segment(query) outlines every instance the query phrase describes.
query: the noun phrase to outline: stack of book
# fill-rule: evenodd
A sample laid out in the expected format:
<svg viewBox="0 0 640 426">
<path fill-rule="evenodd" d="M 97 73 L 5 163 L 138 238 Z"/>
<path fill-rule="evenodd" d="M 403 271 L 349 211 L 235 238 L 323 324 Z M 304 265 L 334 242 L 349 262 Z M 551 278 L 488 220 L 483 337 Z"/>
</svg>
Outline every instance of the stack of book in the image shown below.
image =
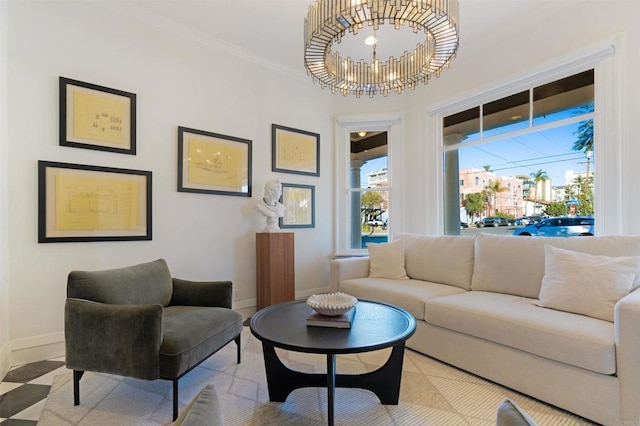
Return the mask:
<svg viewBox="0 0 640 426">
<path fill-rule="evenodd" d="M 355 306 L 343 314 L 336 316 L 330 316 L 322 315 L 316 312 L 308 316 L 306 320 L 306 325 L 314 327 L 346 328 L 350 328 L 355 314 Z"/>
</svg>

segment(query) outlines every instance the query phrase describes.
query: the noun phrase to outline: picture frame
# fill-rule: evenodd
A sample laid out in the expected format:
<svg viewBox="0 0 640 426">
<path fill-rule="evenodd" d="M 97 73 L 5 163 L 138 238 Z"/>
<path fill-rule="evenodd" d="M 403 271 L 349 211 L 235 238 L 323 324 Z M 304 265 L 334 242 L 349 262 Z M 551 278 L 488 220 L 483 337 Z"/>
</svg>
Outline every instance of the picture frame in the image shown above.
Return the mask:
<svg viewBox="0 0 640 426">
<path fill-rule="evenodd" d="M 152 240 L 152 172 L 146 171 L 47 161 L 38 161 L 38 243 L 72 242 Z"/>
<path fill-rule="evenodd" d="M 283 216 L 279 218 L 279 226 L 284 229 L 291 228 L 315 228 L 315 186 L 289 183 L 282 183 L 282 195 L 280 201 L 284 207 L 284 211 Z"/>
<path fill-rule="evenodd" d="M 277 172 L 288 173 L 320 177 L 320 135 L 315 133 L 283 126 L 276 124 L 272 124 L 272 171 Z"/>
<path fill-rule="evenodd" d="M 64 146 L 136 155 L 136 94 L 63 77 L 59 77 L 59 145 Z"/>
<path fill-rule="evenodd" d="M 179 126 L 178 131 L 178 192 L 186 192 L 251 197 L 252 189 L 252 140 L 245 139 Z"/>
</svg>

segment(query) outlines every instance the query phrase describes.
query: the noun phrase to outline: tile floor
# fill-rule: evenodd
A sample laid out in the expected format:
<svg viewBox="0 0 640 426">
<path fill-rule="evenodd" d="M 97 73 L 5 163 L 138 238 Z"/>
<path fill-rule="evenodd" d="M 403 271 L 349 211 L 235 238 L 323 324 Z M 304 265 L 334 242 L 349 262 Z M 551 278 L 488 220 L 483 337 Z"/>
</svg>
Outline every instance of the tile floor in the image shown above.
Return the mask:
<svg viewBox="0 0 640 426">
<path fill-rule="evenodd" d="M 61 358 L 31 363 L 26 365 L 13 367 L 0 382 L 0 426 L 35 426 L 40 418 L 53 380 L 56 375 L 69 371 L 64 365 L 64 358 Z"/>
</svg>

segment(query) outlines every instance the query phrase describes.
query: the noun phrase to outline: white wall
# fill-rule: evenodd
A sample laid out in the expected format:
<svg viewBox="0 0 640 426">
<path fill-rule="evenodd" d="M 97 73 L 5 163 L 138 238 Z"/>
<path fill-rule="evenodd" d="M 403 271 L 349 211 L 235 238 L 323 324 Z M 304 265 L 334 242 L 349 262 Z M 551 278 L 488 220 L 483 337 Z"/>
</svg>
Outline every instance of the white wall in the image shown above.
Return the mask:
<svg viewBox="0 0 640 426">
<path fill-rule="evenodd" d="M 239 299 L 233 306 L 251 311 L 255 304 L 255 233 L 264 226 L 264 220 L 252 207 L 261 196 L 265 181 L 278 177 L 284 182 L 316 185 L 316 228 L 296 230 L 296 293 L 300 298 L 328 287 L 331 250 L 332 172 L 332 95 L 322 92 L 304 75 L 285 75 L 217 51 L 210 40 L 184 39 L 134 20 L 113 8 L 93 6 L 88 2 L 9 2 L 9 61 L 8 146 L 9 168 L 8 209 L 2 211 L 9 221 L 9 327 L 13 365 L 44 358 L 62 350 L 63 316 L 67 274 L 74 269 L 86 270 L 119 267 L 165 257 L 174 276 L 192 280 L 230 279 L 239 291 Z M 37 244 L 37 160 L 47 160 L 153 171 L 153 241 Z M 137 94 L 137 152 L 136 156 L 58 146 L 58 80 L 59 75 Z M 177 129 L 179 125 L 253 140 L 253 198 L 177 193 Z M 321 133 L 320 178 L 271 172 L 271 123 Z M 4 284 L 0 274 L 0 292 Z"/>
<path fill-rule="evenodd" d="M 621 153 L 614 156 L 620 168 L 615 191 L 606 187 L 607 193 L 619 193 L 621 208 L 620 223 L 614 227 L 622 233 L 640 234 L 640 224 L 636 212 L 640 211 L 640 200 L 636 176 L 637 172 L 632 163 L 640 157 L 640 145 L 637 138 L 640 133 L 640 82 L 637 77 L 640 73 L 640 2 L 633 0 L 615 0 L 607 3 L 591 0 L 572 0 L 544 2 L 533 0 L 521 0 L 536 3 L 536 8 L 519 19 L 497 27 L 480 38 L 464 39 L 464 14 L 461 18 L 461 47 L 450 68 L 424 86 L 402 94 L 372 100 L 337 97 L 334 104 L 334 111 L 337 115 L 362 114 L 403 111 L 405 128 L 403 205 L 404 216 L 402 222 L 406 229 L 393 229 L 399 231 L 438 233 L 442 222 L 441 212 L 437 207 L 441 202 L 438 187 L 438 165 L 442 160 L 433 129 L 427 125 L 428 111 L 433 107 L 491 90 L 560 62 L 569 56 L 574 56 L 605 40 L 619 37 L 615 58 L 618 74 L 614 79 L 621 85 L 621 97 L 603 113 L 621 115 Z M 513 0 L 498 0 L 483 3 L 484 13 L 492 13 L 492 8 L 500 8 Z M 598 142 L 598 151 L 606 150 L 609 139 Z"/>
<path fill-rule="evenodd" d="M 9 311 L 8 286 L 8 227 L 7 212 L 4 207 L 7 203 L 7 180 L 8 176 L 7 169 L 8 163 L 7 154 L 8 138 L 6 114 L 7 108 L 7 66 L 7 10 L 5 2 L 0 2 L 0 381 L 5 376 L 9 369 L 10 365 Z"/>
</svg>

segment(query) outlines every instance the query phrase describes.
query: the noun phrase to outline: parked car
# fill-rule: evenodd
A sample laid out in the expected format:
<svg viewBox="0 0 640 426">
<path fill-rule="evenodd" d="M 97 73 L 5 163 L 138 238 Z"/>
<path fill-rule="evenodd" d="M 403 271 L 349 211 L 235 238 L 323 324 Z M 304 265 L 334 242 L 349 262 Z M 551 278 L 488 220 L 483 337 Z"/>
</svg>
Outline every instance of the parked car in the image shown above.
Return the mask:
<svg viewBox="0 0 640 426">
<path fill-rule="evenodd" d="M 499 217 L 487 217 L 477 222 L 477 226 L 480 228 L 494 226 L 492 227 L 503 226 L 508 226 L 509 222 L 505 218 Z"/>
<path fill-rule="evenodd" d="M 541 221 L 545 218 L 539 215 L 530 215 L 525 217 L 529 220 L 529 224 L 534 223 L 536 223 Z"/>
<path fill-rule="evenodd" d="M 467 228 L 470 226 L 465 222 L 460 222 L 460 228 L 463 229 Z"/>
<path fill-rule="evenodd" d="M 519 217 L 515 219 L 515 225 L 521 225 L 525 226 L 529 224 L 530 224 L 530 220 L 528 217 L 524 216 L 523 217 Z"/>
<path fill-rule="evenodd" d="M 560 237 L 583 236 L 590 236 L 594 235 L 594 218 L 591 216 L 577 216 L 575 217 L 553 217 L 544 219 L 539 222 L 530 224 L 514 231 L 513 235 L 530 236 L 545 236 Z"/>
</svg>

